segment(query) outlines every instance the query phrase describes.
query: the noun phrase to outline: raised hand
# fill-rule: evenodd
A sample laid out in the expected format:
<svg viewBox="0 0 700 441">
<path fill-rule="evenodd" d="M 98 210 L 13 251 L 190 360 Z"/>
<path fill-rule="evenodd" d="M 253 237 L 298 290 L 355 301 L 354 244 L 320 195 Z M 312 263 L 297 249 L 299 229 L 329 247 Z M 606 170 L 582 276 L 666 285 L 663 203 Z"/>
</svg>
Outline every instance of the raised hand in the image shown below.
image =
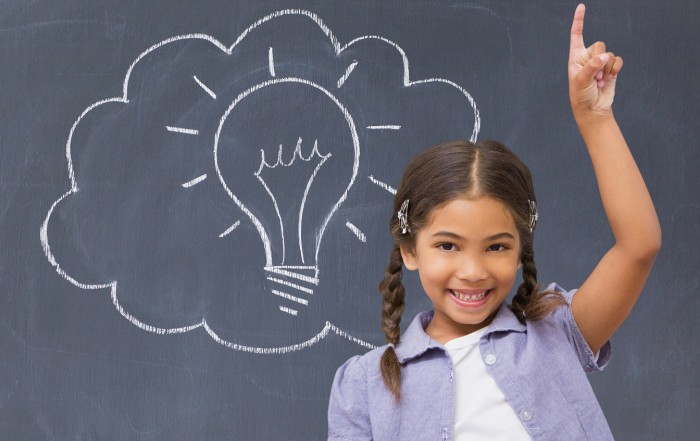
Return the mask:
<svg viewBox="0 0 700 441">
<path fill-rule="evenodd" d="M 614 98 L 616 81 L 623 64 L 622 58 L 607 51 L 605 43 L 598 41 L 587 48 L 584 43 L 583 34 L 585 6 L 581 3 L 576 9 L 571 29 L 568 71 L 570 100 L 575 117 L 579 118 L 592 114 L 606 115 L 612 113 L 612 105 Z"/>
</svg>

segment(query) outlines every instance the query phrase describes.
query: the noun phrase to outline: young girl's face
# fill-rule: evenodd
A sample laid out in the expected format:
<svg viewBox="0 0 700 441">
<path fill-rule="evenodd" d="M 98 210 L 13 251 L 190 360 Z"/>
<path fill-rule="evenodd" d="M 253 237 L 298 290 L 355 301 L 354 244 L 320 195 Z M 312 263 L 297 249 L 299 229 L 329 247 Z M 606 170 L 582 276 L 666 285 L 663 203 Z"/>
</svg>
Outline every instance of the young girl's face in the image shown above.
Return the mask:
<svg viewBox="0 0 700 441">
<path fill-rule="evenodd" d="M 440 343 L 468 334 L 489 324 L 512 288 L 520 265 L 520 239 L 512 214 L 504 204 L 490 197 L 480 197 L 476 199 L 456 198 L 439 208 L 434 209 L 427 225 L 417 233 L 414 250 L 401 249 L 405 266 L 410 270 L 418 270 L 422 285 L 433 305 L 435 312 L 433 319 L 426 329 L 427 334 Z"/>
</svg>

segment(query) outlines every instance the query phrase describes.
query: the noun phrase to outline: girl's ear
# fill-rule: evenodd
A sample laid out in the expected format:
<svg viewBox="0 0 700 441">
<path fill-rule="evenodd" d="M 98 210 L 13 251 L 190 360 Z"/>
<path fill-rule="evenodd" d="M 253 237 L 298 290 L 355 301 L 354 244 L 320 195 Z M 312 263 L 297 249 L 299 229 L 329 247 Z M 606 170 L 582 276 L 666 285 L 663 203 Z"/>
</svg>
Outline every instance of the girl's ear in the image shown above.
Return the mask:
<svg viewBox="0 0 700 441">
<path fill-rule="evenodd" d="M 417 261 L 414 251 L 410 249 L 403 245 L 400 245 L 400 249 L 402 258 L 404 264 L 407 269 L 413 271 L 418 268 Z"/>
</svg>

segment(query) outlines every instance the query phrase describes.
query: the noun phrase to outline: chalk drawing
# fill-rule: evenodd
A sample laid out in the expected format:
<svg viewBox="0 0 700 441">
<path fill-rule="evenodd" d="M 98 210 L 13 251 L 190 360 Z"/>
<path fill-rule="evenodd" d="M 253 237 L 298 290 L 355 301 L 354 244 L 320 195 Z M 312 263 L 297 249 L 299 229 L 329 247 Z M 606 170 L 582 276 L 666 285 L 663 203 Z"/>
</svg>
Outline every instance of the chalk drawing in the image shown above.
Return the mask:
<svg viewBox="0 0 700 441">
<path fill-rule="evenodd" d="M 338 80 L 337 84 L 337 88 L 341 88 L 349 76 L 355 68 L 358 63 L 355 59 L 347 68 L 343 76 Z"/>
<path fill-rule="evenodd" d="M 220 238 L 222 238 L 226 236 L 234 230 L 240 225 L 240 221 L 241 220 L 237 221 L 229 227 L 229 228 L 219 235 Z"/>
<path fill-rule="evenodd" d="M 402 126 L 398 125 L 371 125 L 366 127 L 367 129 L 374 130 L 400 130 Z"/>
<path fill-rule="evenodd" d="M 276 290 L 272 290 L 272 293 L 279 296 L 292 301 L 299 303 L 303 305 L 308 305 L 308 300 L 291 295 L 287 293 Z"/>
<path fill-rule="evenodd" d="M 269 276 L 268 275 L 267 280 L 268 280 L 284 285 L 284 286 L 293 288 L 304 292 L 309 294 L 313 294 L 313 290 L 302 286 L 297 284 L 292 283 L 288 281 Z"/>
<path fill-rule="evenodd" d="M 366 242 L 366 237 L 364 233 L 348 220 L 346 223 L 346 225 L 356 236 L 360 241 L 365 242 Z"/>
<path fill-rule="evenodd" d="M 371 175 L 370 174 L 369 178 L 371 182 L 384 189 L 393 195 L 395 195 L 397 191 L 396 189 L 391 186 L 390 185 L 378 180 Z"/>
<path fill-rule="evenodd" d="M 215 93 L 208 87 L 195 75 L 193 77 L 197 84 L 208 94 L 214 99 L 218 98 L 217 97 Z"/>
<path fill-rule="evenodd" d="M 284 306 L 281 306 L 280 304 L 279 309 L 280 311 L 296 316 L 298 313 L 298 311 Z"/>
<path fill-rule="evenodd" d="M 286 250 L 284 236 L 284 226 L 276 198 L 270 189 L 268 185 L 260 175 L 264 168 L 273 169 L 279 166 L 285 167 L 289 167 L 293 165 L 297 157 L 303 161 L 309 162 L 315 157 L 320 159 L 312 174 L 307 181 L 300 205 L 300 209 L 298 217 L 298 237 L 302 263 L 304 263 L 302 236 L 303 216 L 307 195 L 316 175 L 321 167 L 331 155 L 331 152 L 323 156 L 318 150 L 318 141 L 315 140 L 313 149 L 306 159 L 301 154 L 302 138 L 299 138 L 293 153 L 292 158 L 287 164 L 282 161 L 283 145 L 279 145 L 277 160 L 273 165 L 266 162 L 265 157 L 264 150 L 261 150 L 261 162 L 258 169 L 254 174 L 261 183 L 272 200 L 279 222 L 282 239 L 282 260 L 281 264 L 285 265 Z"/>
<path fill-rule="evenodd" d="M 304 78 L 292 77 L 276 78 L 273 47 L 268 48 L 268 70 L 273 79 L 263 81 L 238 94 L 219 121 L 219 126 L 214 135 L 214 171 L 229 196 L 254 225 L 261 239 L 266 261 L 264 268 L 267 280 L 281 287 L 272 291 L 273 295 L 303 306 L 310 304 L 308 299 L 287 293 L 290 289 L 298 291 L 301 295 L 314 295 L 314 288 L 319 285 L 318 255 L 321 241 L 328 223 L 346 199 L 358 173 L 360 157 L 360 139 L 351 114 L 342 102 L 325 87 Z M 262 224 L 229 188 L 221 172 L 217 157 L 221 131 L 229 114 L 240 101 L 262 89 L 279 85 L 304 86 L 323 94 L 344 117 L 351 139 L 353 158 L 350 168 L 350 177 L 332 206 L 323 216 L 315 240 L 315 248 L 302 258 L 300 265 L 288 265 L 285 259 L 278 262 L 273 261 L 269 237 Z M 75 130 L 88 113 L 102 106 L 130 104 L 129 83 L 132 73 L 141 60 L 164 46 L 181 42 L 198 40 L 212 45 L 226 55 L 232 55 L 236 47 L 257 28 L 280 17 L 297 16 L 311 20 L 327 38 L 337 57 L 361 41 L 372 40 L 388 45 L 400 54 L 403 66 L 403 87 L 436 83 L 448 85 L 465 97 L 473 112 L 473 128 L 469 140 L 476 141 L 480 128 L 480 118 L 478 109 L 471 95 L 457 83 L 441 78 L 411 80 L 408 57 L 402 48 L 392 41 L 377 35 L 360 36 L 342 45 L 326 24 L 314 13 L 300 9 L 284 9 L 268 15 L 256 21 L 243 31 L 229 47 L 210 35 L 198 33 L 179 35 L 164 40 L 143 51 L 129 66 L 124 78 L 121 96 L 100 100 L 87 107 L 71 126 L 65 148 L 70 189 L 52 203 L 39 230 L 40 241 L 46 258 L 60 276 L 77 287 L 87 290 L 109 290 L 112 303 L 119 314 L 135 326 L 145 331 L 157 334 L 172 334 L 188 332 L 201 328 L 218 344 L 234 350 L 259 354 L 282 354 L 300 350 L 312 346 L 332 333 L 367 348 L 375 348 L 372 344 L 355 337 L 328 321 L 314 336 L 289 345 L 274 347 L 260 347 L 222 338 L 204 318 L 197 322 L 169 328 L 156 326 L 145 322 L 134 313 L 126 311 L 119 301 L 117 281 L 90 284 L 79 281 L 64 270 L 51 250 L 48 226 L 57 207 L 79 191 L 72 155 L 72 144 Z M 333 154 L 315 141 L 313 151 L 305 157 L 296 149 L 291 161 L 283 163 L 280 148 L 276 164 L 271 165 L 265 159 L 263 150 L 259 171 L 250 171 L 258 179 L 263 168 L 288 167 L 294 160 L 309 161 L 313 156 L 318 162 L 302 193 L 302 202 L 298 217 L 300 226 L 304 216 L 304 207 L 316 174 L 327 160 L 331 160 Z M 354 60 L 335 84 L 338 90 L 355 77 L 350 76 L 359 63 Z M 187 135 L 201 135 L 198 129 L 166 125 L 167 131 Z M 192 80 L 215 101 L 219 96 L 195 75 Z M 370 181 L 391 194 L 397 193 L 394 187 L 369 175 Z M 400 125 L 369 125 L 363 130 L 401 130 Z M 346 225 L 360 241 L 366 242 L 366 235 L 348 220 Z M 182 188 L 190 188 L 206 179 L 207 173 L 182 184 Z M 298 310 L 281 305 L 278 310 L 295 318 L 300 314 Z M 222 239 L 241 225 L 240 219 L 219 235 Z M 275 195 L 268 191 L 272 202 L 276 203 Z M 260 183 L 269 190 L 264 179 L 259 179 Z M 300 248 L 304 250 L 300 236 Z M 301 138 L 296 147 L 301 146 Z"/>
<path fill-rule="evenodd" d="M 269 71 L 271 76 L 273 77 L 277 76 L 275 74 L 274 60 L 273 49 L 274 48 L 270 47 L 268 53 L 268 59 Z"/>
<path fill-rule="evenodd" d="M 199 131 L 195 129 L 179 128 L 181 127 L 165 126 L 168 131 L 186 134 L 193 135 L 198 135 Z"/>
<path fill-rule="evenodd" d="M 250 219 L 255 226 L 261 239 L 266 258 L 265 270 L 308 283 L 311 290 L 313 285 L 318 285 L 318 255 L 322 239 L 327 225 L 332 217 L 347 197 L 348 192 L 353 184 L 358 172 L 360 156 L 359 137 L 353 120 L 349 112 L 332 93 L 318 84 L 302 78 L 289 77 L 269 80 L 251 87 L 237 96 L 222 116 L 214 138 L 214 163 L 216 172 L 222 185 L 233 201 Z M 281 239 L 282 258 L 278 261 L 273 260 L 270 236 L 259 220 L 243 201 L 247 195 L 235 195 L 222 173 L 219 163 L 219 141 L 227 120 L 239 103 L 248 97 L 265 88 L 282 85 L 301 85 L 320 92 L 333 103 L 345 120 L 352 144 L 347 147 L 353 150 L 352 163 L 348 165 L 351 170 L 349 180 L 342 186 L 336 201 L 321 218 L 314 242 L 313 256 L 305 256 L 302 234 L 304 219 L 304 210 L 308 194 L 316 175 L 326 161 L 331 157 L 331 153 L 321 154 L 316 140 L 312 151 L 305 159 L 301 153 L 302 138 L 299 138 L 291 159 L 287 164 L 282 161 L 283 145 L 278 148 L 277 161 L 273 164 L 268 164 L 265 159 L 263 150 L 260 166 L 254 175 L 263 186 L 272 201 L 279 223 Z M 297 158 L 307 162 L 314 158 L 319 161 L 307 182 L 301 196 L 301 202 L 298 217 L 298 246 L 301 254 L 300 258 L 302 265 L 288 265 L 287 261 L 285 233 L 282 218 L 276 198 L 265 181 L 259 176 L 263 170 L 291 166 Z M 250 202 L 258 204 L 257 199 Z"/>
<path fill-rule="evenodd" d="M 182 184 L 182 187 L 187 188 L 191 187 L 201 182 L 207 178 L 207 177 L 206 173 L 190 181 L 186 182 Z"/>
</svg>

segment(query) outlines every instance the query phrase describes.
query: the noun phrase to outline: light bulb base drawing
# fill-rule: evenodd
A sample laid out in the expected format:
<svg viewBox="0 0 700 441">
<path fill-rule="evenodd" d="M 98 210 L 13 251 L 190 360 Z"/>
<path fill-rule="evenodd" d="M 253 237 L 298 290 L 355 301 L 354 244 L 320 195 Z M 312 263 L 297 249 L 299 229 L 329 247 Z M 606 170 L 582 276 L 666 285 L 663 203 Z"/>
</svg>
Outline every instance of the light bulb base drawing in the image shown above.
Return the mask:
<svg viewBox="0 0 700 441">
<path fill-rule="evenodd" d="M 314 294 L 314 289 L 319 283 L 317 266 L 293 266 L 282 265 L 278 266 L 269 266 L 265 268 L 267 290 L 279 299 L 280 303 L 278 309 L 282 312 L 293 316 L 297 316 L 301 308 L 308 307 L 311 296 Z"/>
</svg>

